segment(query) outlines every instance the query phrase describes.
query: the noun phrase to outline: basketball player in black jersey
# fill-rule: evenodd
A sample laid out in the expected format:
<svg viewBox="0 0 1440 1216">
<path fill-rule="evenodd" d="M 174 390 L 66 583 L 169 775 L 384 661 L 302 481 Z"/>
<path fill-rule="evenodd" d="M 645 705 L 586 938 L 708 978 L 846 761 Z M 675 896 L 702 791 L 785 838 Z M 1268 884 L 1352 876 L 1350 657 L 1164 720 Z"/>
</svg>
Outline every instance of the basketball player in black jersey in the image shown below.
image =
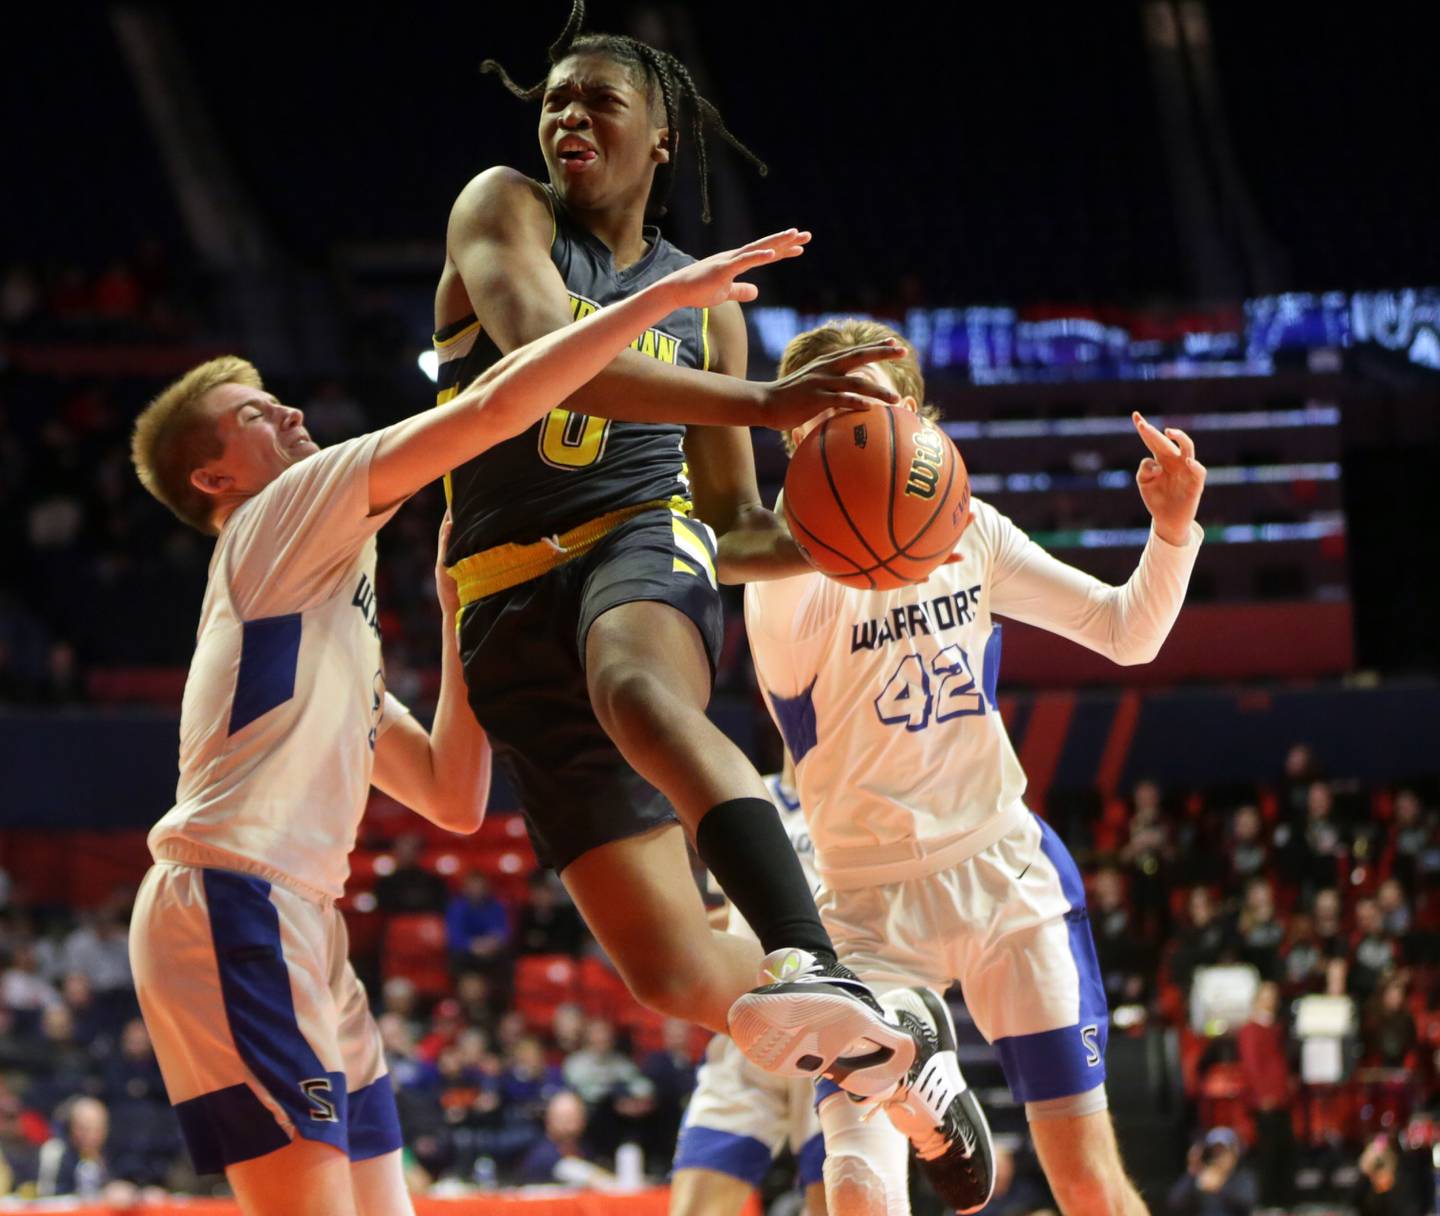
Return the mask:
<svg viewBox="0 0 1440 1216">
<path fill-rule="evenodd" d="M 650 1007 L 727 1032 L 763 1065 L 799 1075 L 827 1072 L 853 1093 L 885 1096 L 915 1077 L 936 1051 L 934 1030 L 908 1015 L 886 1020 L 868 990 L 839 964 L 762 781 L 744 756 L 705 716 L 723 630 L 717 577 L 736 582 L 752 571 L 716 568 L 716 531 L 775 535 L 775 520 L 760 505 L 747 426 L 784 426 L 832 407 L 894 396 L 846 372 L 901 352 L 885 343 L 820 362 L 774 384 L 748 383 L 746 332 L 738 304 L 671 313 L 544 422 L 453 471 L 448 483 L 454 525 L 448 561 L 461 590 L 460 645 L 472 707 L 519 794 L 538 856 L 560 874 L 583 916 L 635 995 Z M 579 34 L 584 4 L 576 0 L 543 85 L 511 91 L 541 99 L 539 137 L 550 181 L 543 185 L 510 168 L 494 167 L 470 181 L 453 205 L 435 309 L 440 401 L 446 401 L 504 353 L 631 293 L 689 259 L 645 220 L 662 210 L 677 150 L 682 101 L 689 100 L 697 159 L 702 159 L 705 120 L 734 142 L 676 60 L 628 37 Z M 759 936 L 774 983 L 744 998 L 761 960 L 750 945 L 710 929 L 688 868 L 682 823 L 704 862 Z M 943 1100 L 935 1122 L 953 1124 Z"/>
</svg>

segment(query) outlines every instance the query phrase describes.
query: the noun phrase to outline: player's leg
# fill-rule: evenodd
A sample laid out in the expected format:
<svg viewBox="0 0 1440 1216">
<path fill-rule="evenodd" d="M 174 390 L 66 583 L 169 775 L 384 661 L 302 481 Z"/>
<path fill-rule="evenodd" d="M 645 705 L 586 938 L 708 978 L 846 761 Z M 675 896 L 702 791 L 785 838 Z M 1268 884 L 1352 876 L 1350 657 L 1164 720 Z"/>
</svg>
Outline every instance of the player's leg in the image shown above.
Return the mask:
<svg viewBox="0 0 1440 1216">
<path fill-rule="evenodd" d="M 803 1209 L 807 1216 L 827 1216 L 829 1210 L 823 1181 L 805 1186 L 803 1190 L 804 1204 Z"/>
<path fill-rule="evenodd" d="M 225 1175 L 244 1216 L 360 1216 L 351 1188 L 351 1166 L 346 1154 L 329 1143 L 298 1138 L 286 1146 L 263 1156 L 226 1166 Z"/>
<path fill-rule="evenodd" d="M 1060 1210 L 1068 1216 L 1090 1216 L 1093 1212 L 1122 1216 L 1141 1216 L 1149 1210 L 1124 1171 L 1108 1109 L 1085 1114 L 1044 1118 L 1030 1112 L 1029 1130 L 1038 1156 Z"/>
<path fill-rule="evenodd" d="M 776 954 L 777 981 L 737 1002 L 729 1017 L 730 1033 L 754 1061 L 772 1070 L 813 1075 L 830 1068 L 838 1056 L 860 1054 L 867 1065 L 845 1076 L 845 1086 L 867 1095 L 894 1084 L 915 1058 L 913 1038 L 885 1020 L 868 990 L 837 963 L 802 870 L 758 775 L 737 747 L 705 715 L 721 638 L 721 607 L 714 575 L 714 542 L 708 528 L 668 513 L 652 512 L 626 523 L 585 561 L 577 634 L 591 706 L 601 726 L 631 767 L 664 793 L 692 834 L 702 860 L 756 933 L 767 955 Z M 640 984 L 657 963 L 644 951 L 616 963 Z M 672 982 L 664 976 L 647 981 L 665 988 Z"/>
<path fill-rule="evenodd" d="M 402 1158 L 402 1140 L 397 1105 L 385 1063 L 383 1041 L 369 1008 L 368 999 L 350 961 L 348 935 L 343 917 L 333 906 L 327 911 L 329 987 L 337 1012 L 337 1033 L 347 1088 L 346 1116 L 352 1189 L 358 1216 L 413 1216 L 413 1206 L 406 1186 Z"/>
<path fill-rule="evenodd" d="M 791 1094 L 797 1087 L 809 1090 L 809 1085 L 767 1075 L 748 1063 L 732 1040 L 718 1035 L 711 1040 L 677 1138 L 671 1186 L 670 1216 L 736 1216 L 759 1187 L 785 1137 L 790 1118 Z"/>
<path fill-rule="evenodd" d="M 1145 1212 L 1144 1204 L 1126 1177 L 1110 1122 L 1104 1084 L 1109 1015 L 1085 905 L 1083 881 L 1065 846 L 1044 821 L 1032 817 L 1024 826 L 956 869 L 958 914 L 970 909 L 982 947 L 961 974 L 967 1003 L 981 1031 L 996 1047 L 1012 1093 L 1024 1103 L 1040 1160 L 1058 1204 L 1066 1216 Z M 989 924 L 979 923 L 977 910 L 991 908 Z"/>
<path fill-rule="evenodd" d="M 131 957 L 138 995 L 167 1089 L 198 1173 L 227 1173 L 247 1215 L 356 1213 L 346 1152 L 346 1083 L 334 1034 L 335 1014 L 328 987 L 324 917 L 319 905 L 245 874 L 164 864 L 152 868 L 138 894 L 131 925 Z"/>
<path fill-rule="evenodd" d="M 728 1010 L 737 995 L 752 986 L 761 956 L 758 948 L 746 939 L 712 930 L 691 871 L 681 829 L 673 823 L 590 849 L 564 868 L 560 876 L 586 923 L 637 999 L 658 1012 L 691 1020 L 724 1035 Z"/>
<path fill-rule="evenodd" d="M 674 1171 L 670 1183 L 669 1216 L 738 1216 L 757 1189 L 751 1183 L 729 1174 L 710 1169 L 687 1168 Z"/>
<path fill-rule="evenodd" d="M 909 1142 L 883 1115 L 868 1115 L 864 1108 L 836 1089 L 828 1088 L 819 1105 L 819 1118 L 824 1137 L 823 1190 L 829 1216 L 909 1216 L 908 1180 Z"/>
<path fill-rule="evenodd" d="M 402 1150 L 397 1148 L 381 1155 L 349 1163 L 357 1216 L 412 1216 L 414 1209 L 404 1176 Z"/>
<path fill-rule="evenodd" d="M 886 1012 L 916 1031 L 926 1044 L 901 1086 L 884 1102 L 884 1115 L 852 1126 L 854 1112 L 827 1103 L 850 1160 L 825 1167 L 832 1210 L 840 1201 L 833 1188 L 844 1182 L 845 1204 L 853 1211 L 886 1211 L 898 1187 L 904 1193 L 904 1172 L 898 1174 L 889 1155 L 895 1142 L 882 1131 L 891 1126 L 915 1146 L 919 1165 L 936 1192 L 954 1211 L 976 1211 L 988 1202 L 995 1184 L 994 1147 L 985 1114 L 960 1069 L 953 1021 L 941 994 L 948 988 L 954 963 L 949 946 L 962 930 L 933 911 L 946 906 L 943 880 L 929 876 L 903 882 L 821 892 L 820 910 L 843 960 L 871 985 Z M 835 1154 L 827 1123 L 826 1154 Z"/>
</svg>

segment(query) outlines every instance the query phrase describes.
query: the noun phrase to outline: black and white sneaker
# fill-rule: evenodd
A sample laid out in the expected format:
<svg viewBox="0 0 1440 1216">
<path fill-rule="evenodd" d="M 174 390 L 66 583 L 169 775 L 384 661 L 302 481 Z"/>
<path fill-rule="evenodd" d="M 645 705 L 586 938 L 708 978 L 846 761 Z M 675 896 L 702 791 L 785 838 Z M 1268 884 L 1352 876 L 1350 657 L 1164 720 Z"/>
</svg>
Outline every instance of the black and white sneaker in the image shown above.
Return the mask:
<svg viewBox="0 0 1440 1216">
<path fill-rule="evenodd" d="M 906 1079 L 921 1047 L 914 1034 L 886 1017 L 871 991 L 852 971 L 838 963 L 825 966 L 806 950 L 794 949 L 771 952 L 762 963 L 761 978 L 767 983 L 736 1000 L 728 1014 L 730 1036 L 753 1064 L 776 1075 L 800 1077 L 827 1076 L 853 1095 L 869 1097 L 885 1094 Z"/>
<path fill-rule="evenodd" d="M 893 1125 L 905 1134 L 915 1148 L 921 1168 L 939 1197 L 960 1213 L 975 1212 L 987 1204 L 994 1189 L 994 1150 L 990 1130 L 981 1106 L 967 1086 L 959 1069 L 953 1020 L 943 1000 L 926 988 L 912 988 L 886 994 L 885 1004 L 903 1027 L 924 1044 L 899 1089 L 881 1102 Z"/>
</svg>

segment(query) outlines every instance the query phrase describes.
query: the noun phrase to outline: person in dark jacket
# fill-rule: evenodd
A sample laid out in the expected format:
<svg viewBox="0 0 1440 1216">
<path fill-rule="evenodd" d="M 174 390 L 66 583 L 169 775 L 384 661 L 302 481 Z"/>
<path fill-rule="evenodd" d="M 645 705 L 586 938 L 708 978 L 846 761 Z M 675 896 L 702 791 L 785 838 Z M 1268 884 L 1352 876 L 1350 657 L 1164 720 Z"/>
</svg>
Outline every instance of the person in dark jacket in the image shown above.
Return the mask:
<svg viewBox="0 0 1440 1216">
<path fill-rule="evenodd" d="M 1194 1146 L 1190 1152 L 1187 1171 L 1171 1188 L 1167 1201 L 1167 1209 L 1171 1216 L 1252 1216 L 1257 1200 L 1257 1186 L 1253 1174 L 1241 1165 L 1242 1147 L 1238 1136 L 1229 1127 L 1210 1129 L 1201 1143 Z"/>
</svg>

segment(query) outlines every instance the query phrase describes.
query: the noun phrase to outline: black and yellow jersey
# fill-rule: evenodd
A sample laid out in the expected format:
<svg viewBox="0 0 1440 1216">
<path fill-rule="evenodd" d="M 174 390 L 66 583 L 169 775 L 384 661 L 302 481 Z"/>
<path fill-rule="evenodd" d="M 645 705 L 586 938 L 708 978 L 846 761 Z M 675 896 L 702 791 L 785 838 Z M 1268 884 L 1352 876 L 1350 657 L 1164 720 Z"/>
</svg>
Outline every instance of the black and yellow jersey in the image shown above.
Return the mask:
<svg viewBox="0 0 1440 1216">
<path fill-rule="evenodd" d="M 690 496 L 682 446 L 684 425 L 617 421 L 593 417 L 556 407 L 541 422 L 453 470 L 446 481 L 453 522 L 447 564 L 501 544 L 534 542 L 625 506 Z M 616 271 L 609 248 L 568 214 L 549 187 L 545 189 L 555 219 L 550 254 L 567 287 L 573 319 L 579 319 L 654 282 L 670 272 L 695 260 L 663 239 L 656 228 L 647 227 L 648 252 L 632 266 Z M 502 355 L 473 314 L 454 322 L 433 337 L 439 361 L 437 404 L 445 404 Z M 674 311 L 630 345 L 643 354 L 683 367 L 709 369 L 708 310 L 686 308 Z"/>
</svg>

